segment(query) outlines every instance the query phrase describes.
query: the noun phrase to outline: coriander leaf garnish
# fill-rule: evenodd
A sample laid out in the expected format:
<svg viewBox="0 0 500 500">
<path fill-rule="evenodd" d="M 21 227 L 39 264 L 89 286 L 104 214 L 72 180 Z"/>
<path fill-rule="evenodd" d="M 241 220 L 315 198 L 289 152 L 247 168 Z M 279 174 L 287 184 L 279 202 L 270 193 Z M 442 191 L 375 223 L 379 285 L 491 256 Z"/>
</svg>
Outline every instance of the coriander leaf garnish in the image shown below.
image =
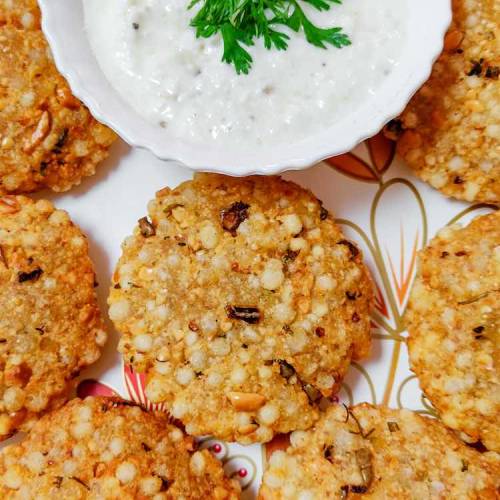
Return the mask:
<svg viewBox="0 0 500 500">
<path fill-rule="evenodd" d="M 327 49 L 325 42 L 339 48 L 350 45 L 350 41 L 347 35 L 342 32 L 342 28 L 338 27 L 330 28 L 320 28 L 316 26 L 308 19 L 298 2 L 293 1 L 295 8 L 291 17 L 276 22 L 286 25 L 295 32 L 299 32 L 301 26 L 308 42 L 320 48 Z M 318 1 L 307 2 L 316 7 L 326 2 Z"/>
<path fill-rule="evenodd" d="M 222 58 L 223 61 L 229 64 L 233 63 L 237 69 L 238 73 L 242 72 L 248 74 L 252 62 L 252 58 L 248 52 L 240 44 L 253 45 L 253 42 L 244 31 L 239 30 L 229 23 L 225 23 L 220 29 L 223 38 L 224 46 L 224 50 Z"/>
<path fill-rule="evenodd" d="M 197 38 L 210 38 L 219 32 L 222 37 L 224 46 L 222 61 L 234 65 L 237 74 L 248 74 L 251 68 L 253 60 L 246 47 L 254 45 L 255 39 L 262 38 L 266 49 L 286 50 L 288 46 L 289 35 L 279 30 L 279 26 L 285 26 L 295 32 L 303 31 L 307 41 L 314 46 L 325 49 L 330 45 L 337 48 L 342 48 L 352 43 L 341 27 L 321 28 L 312 23 L 301 6 L 301 2 L 309 5 L 319 11 L 329 10 L 332 4 L 341 4 L 343 0 L 192 0 L 188 6 L 189 10 L 201 2 L 201 8 L 191 21 L 190 25 L 195 28 Z"/>
</svg>

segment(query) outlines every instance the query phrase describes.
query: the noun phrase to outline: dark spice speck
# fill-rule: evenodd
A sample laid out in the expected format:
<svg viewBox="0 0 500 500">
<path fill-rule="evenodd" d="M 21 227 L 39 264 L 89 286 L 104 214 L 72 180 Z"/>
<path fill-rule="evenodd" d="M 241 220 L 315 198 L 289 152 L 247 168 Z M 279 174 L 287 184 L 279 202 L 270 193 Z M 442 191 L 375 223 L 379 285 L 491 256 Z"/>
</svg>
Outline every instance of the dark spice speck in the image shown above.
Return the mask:
<svg viewBox="0 0 500 500">
<path fill-rule="evenodd" d="M 139 219 L 138 223 L 141 234 L 143 237 L 148 238 L 154 236 L 156 233 L 155 227 L 153 225 L 148 219 L 147 217 L 142 217 L 144 218 Z"/>
<path fill-rule="evenodd" d="M 388 421 L 387 424 L 389 431 L 392 433 L 400 430 L 399 425 L 396 423 L 398 422 Z"/>
<path fill-rule="evenodd" d="M 306 394 L 307 395 L 310 402 L 310 403 L 314 403 L 321 399 L 322 395 L 320 391 L 317 388 L 310 384 L 303 384 L 303 389 Z"/>
<path fill-rule="evenodd" d="M 261 318 L 261 313 L 257 307 L 246 307 L 227 305 L 225 309 L 227 316 L 231 319 L 235 319 L 243 321 L 250 324 L 255 324 L 259 322 Z"/>
<path fill-rule="evenodd" d="M 472 65 L 472 66 L 468 73 L 467 72 L 467 76 L 479 76 L 482 74 L 483 68 L 482 64 L 483 66 L 484 59 L 480 59 L 479 61 L 473 60 L 471 61 Z"/>
<path fill-rule="evenodd" d="M 172 484 L 173 484 L 173 481 L 168 480 L 166 477 L 159 475 L 158 476 L 162 483 L 162 485 L 160 489 L 160 492 L 167 491 Z"/>
<path fill-rule="evenodd" d="M 326 446 L 323 453 L 325 459 L 331 462 L 332 462 L 333 458 L 333 450 L 334 448 L 331 444 L 330 446 Z"/>
<path fill-rule="evenodd" d="M 343 245 L 347 246 L 351 254 L 351 259 L 352 259 L 359 255 L 359 249 L 351 242 L 347 240 L 340 240 L 340 241 L 336 243 L 339 245 Z"/>
<path fill-rule="evenodd" d="M 293 366 L 284 360 L 278 360 L 280 371 L 280 375 L 286 379 L 288 380 L 290 378 L 294 375 L 295 375 L 295 370 Z"/>
<path fill-rule="evenodd" d="M 490 66 L 486 69 L 485 76 L 487 78 L 496 80 L 499 78 L 500 74 L 500 67 L 498 66 Z"/>
<path fill-rule="evenodd" d="M 49 163 L 45 161 L 42 161 L 40 164 L 40 175 L 44 176 L 46 175 L 46 171 L 49 165 Z"/>
<path fill-rule="evenodd" d="M 236 236 L 236 231 L 242 222 L 248 218 L 248 210 L 251 206 L 241 201 L 239 201 L 234 203 L 228 208 L 221 211 L 221 223 L 224 230 L 230 233 L 233 237 Z"/>
<path fill-rule="evenodd" d="M 289 249 L 285 252 L 285 253 L 282 258 L 283 263 L 286 264 L 287 264 L 294 261 L 297 257 L 299 255 L 300 251 L 293 251 Z"/>
<path fill-rule="evenodd" d="M 56 155 L 61 153 L 61 148 L 66 144 L 69 133 L 69 129 L 65 127 L 59 136 L 57 141 L 54 147 L 53 151 Z"/>
<path fill-rule="evenodd" d="M 399 138 L 402 134 L 404 130 L 403 129 L 402 121 L 398 119 L 392 119 L 386 126 L 384 130 L 384 135 L 391 140 L 395 141 L 399 139 Z"/>
<path fill-rule="evenodd" d="M 29 281 L 36 281 L 39 279 L 43 272 L 40 268 L 37 268 L 32 271 L 28 272 L 22 272 L 18 273 L 18 279 L 19 283 L 21 283 Z"/>
<path fill-rule="evenodd" d="M 482 333 L 483 334 L 485 330 L 485 327 L 483 326 L 478 326 L 473 329 L 475 339 L 478 340 L 482 339 L 483 337 Z"/>
<path fill-rule="evenodd" d="M 353 493 L 361 494 L 366 493 L 368 489 L 366 486 L 362 485 L 351 485 L 351 487 L 350 488 Z"/>
<path fill-rule="evenodd" d="M 83 486 L 86 490 L 90 491 L 90 487 L 79 478 L 77 477 L 72 476 L 72 477 L 68 478 L 78 483 Z"/>
<path fill-rule="evenodd" d="M 321 338 L 325 336 L 325 329 L 322 327 L 318 327 L 315 329 L 315 333 L 317 337 Z"/>
</svg>

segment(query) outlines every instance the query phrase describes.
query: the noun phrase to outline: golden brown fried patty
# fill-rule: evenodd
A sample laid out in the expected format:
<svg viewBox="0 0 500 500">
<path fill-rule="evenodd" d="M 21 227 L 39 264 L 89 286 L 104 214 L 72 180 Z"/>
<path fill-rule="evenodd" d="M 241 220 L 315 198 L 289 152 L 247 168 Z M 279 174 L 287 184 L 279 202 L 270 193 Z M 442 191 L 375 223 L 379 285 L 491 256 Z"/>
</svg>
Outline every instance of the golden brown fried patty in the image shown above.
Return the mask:
<svg viewBox="0 0 500 500">
<path fill-rule="evenodd" d="M 132 235 L 123 245 L 123 254 L 116 269 L 109 301 L 111 317 L 122 334 L 120 350 L 136 370 L 147 373 L 147 395 L 154 402 L 166 402 L 175 417 L 182 420 L 188 432 L 195 435 L 209 434 L 246 443 L 269 441 L 275 433 L 310 427 L 317 417 L 317 401 L 337 390 L 352 358 L 358 359 L 368 354 L 370 343 L 369 307 L 372 295 L 371 285 L 359 250 L 345 238 L 328 213 L 311 193 L 294 184 L 275 177 L 255 177 L 240 179 L 204 174 L 174 189 L 161 190 L 149 205 L 149 219 L 142 219 Z"/>
<path fill-rule="evenodd" d="M 400 119 L 390 123 L 386 130 L 390 137 L 399 137 L 398 151 L 418 176 L 447 195 L 464 200 L 500 203 L 500 52 L 498 43 L 500 39 L 500 2 L 496 0 L 453 0 L 454 20 L 445 40 L 445 50 L 435 65 L 431 78 L 412 100 Z"/>
<path fill-rule="evenodd" d="M 239 497 L 239 485 L 225 477 L 221 464 L 207 450 L 197 451 L 192 438 L 186 437 L 180 429 L 171 425 L 165 415 L 160 413 L 148 413 L 126 401 L 116 399 L 91 397 L 84 400 L 75 399 L 61 409 L 47 415 L 40 420 L 21 444 L 7 447 L 0 454 L 0 496 L 4 499 L 30 498 L 43 499 L 151 499 L 157 500 L 178 499 L 201 499 L 234 500 Z"/>
<path fill-rule="evenodd" d="M 85 237 L 69 218 L 66 212 L 55 209 L 49 201 L 35 201 L 20 196 L 0 196 L 0 439 L 4 439 L 20 428 L 25 429 L 30 426 L 40 413 L 63 403 L 74 379 L 80 370 L 97 360 L 106 337 L 94 290 L 94 269 L 88 255 L 88 244 Z"/>
<path fill-rule="evenodd" d="M 66 82 L 56 69 L 52 60 L 49 48 L 41 31 L 18 29 L 10 24 L 0 28 L 0 193 L 19 193 L 35 191 L 47 187 L 55 191 L 64 191 L 80 183 L 83 178 L 94 174 L 97 165 L 108 156 L 108 148 L 115 139 L 115 134 L 92 118 L 88 110 L 72 95 Z"/>
<path fill-rule="evenodd" d="M 420 254 L 418 273 L 411 297 L 406 318 L 410 335 L 408 342 L 411 367 L 418 377 L 422 388 L 439 412 L 446 425 L 463 433 L 463 437 L 469 441 L 481 440 L 488 449 L 500 452 L 500 211 L 494 214 L 478 217 L 467 227 L 454 226 L 443 229 Z"/>
<path fill-rule="evenodd" d="M 351 498 L 405 500 L 450 499 L 497 499 L 500 474 L 500 463 L 497 454 L 483 455 L 465 445 L 439 421 L 422 416 L 407 410 L 395 410 L 363 404 L 350 409 L 337 405 L 330 408 L 311 431 L 291 433 L 291 445 L 287 451 L 275 451 L 271 457 L 264 476 L 259 498 L 263 500 L 293 499 L 300 500 L 346 499 Z"/>
</svg>

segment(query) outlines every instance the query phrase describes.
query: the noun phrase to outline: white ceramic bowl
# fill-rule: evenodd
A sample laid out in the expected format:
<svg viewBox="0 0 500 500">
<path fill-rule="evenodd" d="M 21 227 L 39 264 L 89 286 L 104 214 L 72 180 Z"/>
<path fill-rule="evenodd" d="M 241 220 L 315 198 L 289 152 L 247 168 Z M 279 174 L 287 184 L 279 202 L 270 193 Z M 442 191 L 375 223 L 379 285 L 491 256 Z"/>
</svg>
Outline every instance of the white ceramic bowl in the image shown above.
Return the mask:
<svg viewBox="0 0 500 500">
<path fill-rule="evenodd" d="M 178 161 L 193 169 L 217 172 L 240 176 L 252 174 L 272 174 L 287 170 L 305 168 L 325 158 L 347 152 L 363 140 L 375 134 L 391 119 L 400 113 L 413 95 L 429 76 L 433 63 L 442 50 L 444 34 L 451 20 L 451 9 L 450 0 L 407 0 L 409 12 L 407 40 L 401 56 L 401 62 L 381 86 L 374 97 L 366 101 L 351 113 L 321 132 L 297 144 L 280 145 L 270 149 L 241 154 L 224 151 L 213 146 L 201 147 L 168 137 L 164 130 L 148 122 L 126 103 L 109 83 L 101 70 L 91 49 L 84 27 L 83 0 L 39 0 L 43 13 L 43 28 L 52 49 L 57 66 L 68 81 L 75 95 L 85 103 L 97 119 L 111 127 L 130 145 L 148 149 L 161 159 Z"/>
</svg>

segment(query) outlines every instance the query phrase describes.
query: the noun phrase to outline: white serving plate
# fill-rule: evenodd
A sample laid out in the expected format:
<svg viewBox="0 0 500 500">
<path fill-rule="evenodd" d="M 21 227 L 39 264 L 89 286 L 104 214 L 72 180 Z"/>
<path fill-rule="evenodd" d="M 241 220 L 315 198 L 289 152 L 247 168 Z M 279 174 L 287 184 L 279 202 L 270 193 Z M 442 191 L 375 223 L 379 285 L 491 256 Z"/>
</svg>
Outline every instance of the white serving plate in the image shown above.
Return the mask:
<svg viewBox="0 0 500 500">
<path fill-rule="evenodd" d="M 84 29 L 83 0 L 39 0 L 43 13 L 43 28 L 50 44 L 59 70 L 68 80 L 75 95 L 81 99 L 98 119 L 112 128 L 130 145 L 151 150 L 159 159 L 179 161 L 193 169 L 211 171 L 241 176 L 254 173 L 271 174 L 289 170 L 303 169 L 325 158 L 347 152 L 363 140 L 375 134 L 386 123 L 401 112 L 413 94 L 428 78 L 433 63 L 442 50 L 443 37 L 451 19 L 451 9 L 450 0 L 400 0 L 408 3 L 408 37 L 402 49 L 401 61 L 372 99 L 366 101 L 357 109 L 321 132 L 303 141 L 254 151 L 245 154 L 223 150 L 212 145 L 201 147 L 169 137 L 166 131 L 148 122 L 129 106 L 109 84 L 93 54 Z"/>
<path fill-rule="evenodd" d="M 394 159 L 393 145 L 379 137 L 358 147 L 352 155 L 329 160 L 302 172 L 289 173 L 285 176 L 312 190 L 335 215 L 348 236 L 357 242 L 363 250 L 378 290 L 376 306 L 373 312 L 373 349 L 370 359 L 351 367 L 342 390 L 338 396 L 340 401 L 357 403 L 365 401 L 386 404 L 392 407 L 407 407 L 433 416 L 433 408 L 422 396 L 416 379 L 409 369 L 405 339 L 407 335 L 402 320 L 415 271 L 415 254 L 440 228 L 453 221 L 468 222 L 471 218 L 489 210 L 482 205 L 474 206 L 447 198 L 416 179 L 408 168 L 398 159 Z M 120 244 L 131 232 L 138 219 L 146 214 L 146 206 L 156 191 L 166 186 L 173 187 L 192 176 L 192 172 L 174 163 L 165 164 L 146 151 L 131 148 L 121 141 L 113 149 L 111 158 L 100 167 L 96 176 L 85 180 L 81 186 L 66 194 L 39 193 L 36 198 L 48 197 L 60 208 L 66 209 L 89 237 L 91 255 L 96 265 L 99 299 L 103 312 L 107 311 L 106 300 L 112 272 L 121 252 Z M 98 393 L 107 395 L 112 392 L 150 406 L 144 395 L 141 377 L 126 370 L 116 350 L 118 335 L 108 320 L 110 340 L 100 361 L 81 375 L 80 394 Z M 207 439 L 202 445 L 210 447 L 225 464 L 226 472 L 238 476 L 244 488 L 244 500 L 256 499 L 265 458 L 264 447 L 258 445 L 242 446 Z M 346 167 L 346 159 L 355 160 L 355 169 Z"/>
</svg>

